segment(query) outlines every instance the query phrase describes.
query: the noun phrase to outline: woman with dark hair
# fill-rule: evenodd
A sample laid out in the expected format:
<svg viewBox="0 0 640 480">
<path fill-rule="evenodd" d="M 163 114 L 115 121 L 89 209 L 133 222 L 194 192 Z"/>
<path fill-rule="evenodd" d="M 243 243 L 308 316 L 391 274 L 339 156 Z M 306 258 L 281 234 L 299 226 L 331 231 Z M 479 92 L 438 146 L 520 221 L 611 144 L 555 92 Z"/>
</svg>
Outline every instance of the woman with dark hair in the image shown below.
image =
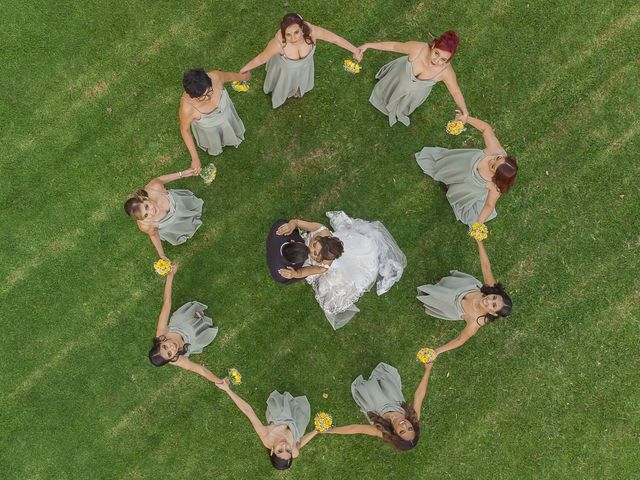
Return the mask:
<svg viewBox="0 0 640 480">
<path fill-rule="evenodd" d="M 161 240 L 167 241 L 173 245 L 182 244 L 192 237 L 202 224 L 201 220 L 203 201 L 195 196 L 191 191 L 184 189 L 165 190 L 165 184 L 179 179 L 197 175 L 197 167 L 192 168 L 172 174 L 163 175 L 152 180 L 142 189 L 137 191 L 125 202 L 124 210 L 131 218 L 135 219 L 139 229 L 148 234 L 160 258 L 168 260 L 164 252 Z"/>
<path fill-rule="evenodd" d="M 150 362 L 154 365 L 159 367 L 168 363 L 196 373 L 215 384 L 223 381 L 201 364 L 197 364 L 188 359 L 190 355 L 199 353 L 214 340 L 218 332 L 218 328 L 209 317 L 205 316 L 204 312 L 208 307 L 200 302 L 192 301 L 183 305 L 169 317 L 172 304 L 172 285 L 175 274 L 178 270 L 178 265 L 174 262 L 166 278 L 162 309 L 158 321 L 155 338 L 148 355 Z"/>
<path fill-rule="evenodd" d="M 516 159 L 508 155 L 497 139 L 490 124 L 473 117 L 468 117 L 466 122 L 482 132 L 486 149 L 449 149 L 437 147 L 425 147 L 415 155 L 417 162 L 426 174 L 447 185 L 447 197 L 457 219 L 470 226 L 476 223 L 484 223 L 496 217 L 495 207 L 497 200 L 511 189 L 515 181 L 518 169 Z"/>
<path fill-rule="evenodd" d="M 266 68 L 267 72 L 264 84 L 264 94 L 272 93 L 272 108 L 279 108 L 289 97 L 301 97 L 314 87 L 314 62 L 313 58 L 317 40 L 322 40 L 339 46 L 351 52 L 358 61 L 361 57 L 359 50 L 348 41 L 332 32 L 303 20 L 299 13 L 289 13 L 283 17 L 279 30 L 263 51 L 241 68 L 240 73 L 244 74 L 261 65 L 267 63 Z"/>
<path fill-rule="evenodd" d="M 317 430 L 304 434 L 310 420 L 310 405 L 306 396 L 293 397 L 289 392 L 280 393 L 274 390 L 267 399 L 267 408 L 266 412 L 267 424 L 263 425 L 253 409 L 247 402 L 230 389 L 229 381 L 225 378 L 221 383 L 216 383 L 216 386 L 226 392 L 239 409 L 246 415 L 267 451 L 270 460 L 273 467 L 279 470 L 284 470 L 290 468 L 294 458 L 298 457 L 301 449 L 312 439 L 316 436 Z"/>
<path fill-rule="evenodd" d="M 321 224 L 294 219 L 279 227 L 276 233 L 280 235 L 289 235 L 297 229 L 307 232 L 304 248 L 299 242 L 291 242 L 282 246 L 283 259 L 293 264 L 307 257 L 302 268 L 286 267 L 277 272 L 284 278 L 304 278 L 313 287 L 316 299 L 334 329 L 340 328 L 350 321 L 359 311 L 356 304 L 360 297 L 375 284 L 378 296 L 386 293 L 400 278 L 406 265 L 406 258 L 389 232 L 381 223 L 350 218 L 343 211 L 334 211 L 325 213 L 330 220 L 333 232 Z"/>
<path fill-rule="evenodd" d="M 419 41 L 365 43 L 359 47 L 363 55 L 368 48 L 405 54 L 380 68 L 375 77 L 379 80 L 373 90 L 369 100 L 372 105 L 388 116 L 390 127 L 399 121 L 408 127 L 410 123 L 409 115 L 427 99 L 434 85 L 439 82 L 444 82 L 459 109 L 463 112 L 462 121 L 466 121 L 468 113 L 465 101 L 457 82 L 456 75 L 450 62 L 456 51 L 460 40 L 455 32 L 449 30 L 429 44 Z"/>
<path fill-rule="evenodd" d="M 425 363 L 425 370 L 421 380 L 416 390 L 411 404 L 406 403 L 402 390 L 402 385 L 400 376 L 396 368 L 381 362 L 375 368 L 367 381 L 360 374 L 353 382 L 351 386 L 352 395 L 356 403 L 369 421 L 369 425 L 355 424 L 334 428 L 323 432 L 327 434 L 364 434 L 378 437 L 402 451 L 409 450 L 416 446 L 420 437 L 420 418 L 422 405 L 427 391 L 427 386 L 433 363 Z"/>
<path fill-rule="evenodd" d="M 459 347 L 477 333 L 480 328 L 499 317 L 504 317 L 510 314 L 512 309 L 512 301 L 500 283 L 497 283 L 492 273 L 490 262 L 483 243 L 476 240 L 478 247 L 481 267 L 483 275 L 483 283 L 472 276 L 458 271 L 450 271 L 451 275 L 443 278 L 438 283 L 419 286 L 417 299 L 424 304 L 426 313 L 431 316 L 446 320 L 464 320 L 466 325 L 457 338 L 435 349 L 437 355 Z"/>
<path fill-rule="evenodd" d="M 201 163 L 197 150 L 196 145 L 211 155 L 219 155 L 223 150 L 223 146 L 231 145 L 237 147 L 244 139 L 245 127 L 237 113 L 224 84 L 228 82 L 247 80 L 250 75 L 213 70 L 208 72 L 201 68 L 186 71 L 183 76 L 183 85 L 185 92 L 181 95 L 179 111 L 180 129 L 182 137 L 192 159 L 191 167 L 200 169 Z"/>
</svg>

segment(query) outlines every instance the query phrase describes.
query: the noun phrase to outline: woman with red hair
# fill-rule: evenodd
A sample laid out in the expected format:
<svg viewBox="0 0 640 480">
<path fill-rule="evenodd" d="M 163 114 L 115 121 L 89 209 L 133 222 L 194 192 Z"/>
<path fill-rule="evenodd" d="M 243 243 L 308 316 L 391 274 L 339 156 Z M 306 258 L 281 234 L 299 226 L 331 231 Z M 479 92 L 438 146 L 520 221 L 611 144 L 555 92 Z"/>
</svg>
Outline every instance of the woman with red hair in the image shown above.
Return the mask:
<svg viewBox="0 0 640 480">
<path fill-rule="evenodd" d="M 485 149 L 449 149 L 437 147 L 425 147 L 415 155 L 417 162 L 426 174 L 447 185 L 447 197 L 457 219 L 470 226 L 477 222 L 483 223 L 496 217 L 495 205 L 498 199 L 512 188 L 515 181 L 518 169 L 516 159 L 508 155 L 497 139 L 492 128 L 488 123 L 473 117 L 467 117 L 468 124 L 481 131 L 484 137 Z M 456 119 L 462 119 L 462 115 L 458 115 Z"/>
<path fill-rule="evenodd" d="M 462 112 L 462 121 L 466 121 L 468 114 L 467 108 L 450 61 L 456 51 L 460 40 L 455 32 L 449 30 L 429 44 L 417 41 L 365 43 L 359 47 L 362 54 L 368 49 L 397 52 L 405 55 L 383 66 L 376 75 L 377 82 L 369 100 L 378 110 L 388 116 L 390 127 L 398 121 L 408 126 L 410 122 L 409 115 L 428 98 L 433 86 L 440 81 L 444 82 L 458 107 Z"/>
<path fill-rule="evenodd" d="M 341 47 L 351 52 L 356 60 L 361 60 L 361 52 L 348 41 L 332 32 L 321 27 L 313 25 L 306 21 L 298 13 L 288 13 L 281 21 L 280 28 L 273 39 L 269 42 L 263 51 L 245 65 L 238 73 L 243 74 L 265 63 L 267 72 L 264 84 L 264 94 L 272 93 L 272 105 L 274 109 L 282 105 L 289 97 L 301 97 L 314 87 L 314 64 L 313 57 L 317 40 L 323 40 Z"/>
</svg>

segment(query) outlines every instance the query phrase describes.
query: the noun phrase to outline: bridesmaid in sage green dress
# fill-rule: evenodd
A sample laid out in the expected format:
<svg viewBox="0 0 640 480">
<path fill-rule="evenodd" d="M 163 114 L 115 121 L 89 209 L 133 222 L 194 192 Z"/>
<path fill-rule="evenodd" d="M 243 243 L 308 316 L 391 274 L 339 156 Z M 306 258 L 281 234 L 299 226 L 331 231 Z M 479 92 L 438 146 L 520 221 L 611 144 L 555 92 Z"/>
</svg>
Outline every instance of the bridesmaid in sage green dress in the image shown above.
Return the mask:
<svg viewBox="0 0 640 480">
<path fill-rule="evenodd" d="M 161 240 L 167 241 L 173 245 L 182 244 L 192 237 L 202 224 L 201 220 L 203 201 L 195 196 L 191 191 L 184 189 L 165 190 L 164 185 L 169 182 L 196 175 L 198 170 L 195 166 L 188 169 L 172 174 L 163 175 L 154 179 L 125 202 L 124 208 L 126 213 L 135 220 L 140 230 L 148 234 L 160 258 L 168 260 L 164 252 Z"/>
<path fill-rule="evenodd" d="M 172 305 L 172 285 L 175 274 L 178 270 L 178 263 L 173 263 L 166 279 L 162 306 L 152 347 L 148 355 L 152 364 L 156 366 L 162 366 L 168 363 L 195 373 L 214 383 L 219 383 L 223 381 L 204 366 L 193 362 L 188 357 L 192 354 L 197 354 L 214 340 L 218 332 L 218 328 L 209 317 L 205 316 L 204 312 L 208 307 L 200 302 L 192 301 L 183 305 L 169 317 Z"/>
<path fill-rule="evenodd" d="M 293 397 L 289 392 L 280 393 L 274 390 L 267 399 L 267 408 L 266 412 L 267 424 L 263 425 L 251 406 L 243 399 L 230 389 L 229 380 L 225 378 L 222 383 L 217 383 L 216 386 L 226 392 L 239 409 L 246 415 L 266 449 L 273 467 L 279 470 L 284 470 L 290 468 L 294 458 L 298 457 L 301 449 L 318 433 L 314 430 L 306 435 L 305 431 L 310 421 L 310 405 L 306 396 Z"/>
<path fill-rule="evenodd" d="M 181 96 L 179 109 L 180 131 L 192 160 L 191 167 L 201 169 L 201 163 L 195 144 L 212 156 L 222 154 L 223 146 L 238 146 L 244 139 L 245 128 L 224 85 L 229 82 L 247 80 L 249 75 L 229 72 L 215 71 L 206 72 L 202 69 L 187 70 L 183 76 L 183 84 L 185 91 Z"/>
<path fill-rule="evenodd" d="M 434 40 L 432 44 L 417 41 L 365 43 L 359 47 L 363 55 L 367 48 L 406 54 L 383 66 L 376 75 L 378 82 L 374 88 L 370 97 L 370 103 L 388 117 L 390 127 L 399 121 L 408 127 L 410 123 L 409 115 L 428 98 L 433 86 L 440 81 L 444 82 L 458 107 L 463 113 L 462 120 L 465 121 L 468 114 L 467 108 L 450 61 L 456 51 L 459 39 L 455 32 L 449 31 Z"/>
<path fill-rule="evenodd" d="M 417 445 L 420 435 L 420 419 L 422 405 L 427 392 L 427 385 L 433 363 L 425 363 L 425 370 L 421 380 L 416 390 L 411 404 L 407 403 L 402 392 L 402 385 L 400 376 L 396 368 L 381 362 L 375 368 L 372 372 L 369 379 L 365 381 L 361 374 L 354 380 L 351 386 L 352 395 L 356 403 L 369 421 L 369 425 L 355 424 L 334 428 L 322 433 L 331 434 L 363 434 L 377 437 L 390 444 L 399 450 L 408 450 L 413 448 Z"/>
<path fill-rule="evenodd" d="M 314 62 L 313 58 L 317 40 L 323 40 L 341 47 L 352 53 L 357 60 L 361 59 L 361 55 L 358 49 L 348 41 L 332 32 L 303 20 L 299 14 L 289 13 L 283 17 L 279 30 L 263 51 L 241 68 L 240 73 L 244 74 L 261 65 L 267 63 L 267 73 L 264 83 L 264 94 L 272 93 L 272 108 L 279 108 L 289 97 L 301 97 L 314 87 Z"/>
<path fill-rule="evenodd" d="M 515 181 L 518 169 L 516 159 L 508 155 L 497 139 L 490 124 L 473 117 L 468 117 L 466 122 L 482 132 L 485 143 L 485 149 L 449 149 L 437 147 L 425 147 L 415 155 L 417 162 L 426 174 L 447 185 L 447 198 L 457 219 L 468 226 L 478 223 L 484 223 L 496 217 L 495 205 L 498 199 L 512 188 Z"/>
<path fill-rule="evenodd" d="M 438 283 L 419 286 L 417 299 L 424 304 L 426 313 L 431 316 L 446 320 L 464 320 L 466 325 L 457 338 L 435 349 L 437 355 L 459 347 L 478 332 L 480 328 L 499 317 L 504 317 L 510 314 L 512 309 L 512 301 L 501 284 L 497 283 L 492 273 L 490 262 L 483 243 L 476 240 L 478 246 L 480 262 L 483 275 L 483 283 L 468 274 L 453 270 L 450 276 L 443 277 Z"/>
</svg>

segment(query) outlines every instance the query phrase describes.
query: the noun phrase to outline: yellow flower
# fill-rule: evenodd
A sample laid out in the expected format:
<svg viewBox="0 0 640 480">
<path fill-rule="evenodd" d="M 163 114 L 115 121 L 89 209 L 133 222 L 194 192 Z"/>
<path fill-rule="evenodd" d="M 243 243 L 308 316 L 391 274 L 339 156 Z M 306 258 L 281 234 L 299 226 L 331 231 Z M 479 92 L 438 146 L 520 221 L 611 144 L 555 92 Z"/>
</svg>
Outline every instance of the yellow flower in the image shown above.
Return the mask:
<svg viewBox="0 0 640 480">
<path fill-rule="evenodd" d="M 217 173 L 217 169 L 213 163 L 211 163 L 205 167 L 201 169 L 200 177 L 204 179 L 205 184 L 209 185 L 210 184 L 215 180 Z"/>
<path fill-rule="evenodd" d="M 315 415 L 314 420 L 314 424 L 315 428 L 318 432 L 322 432 L 326 431 L 331 428 L 333 423 L 332 418 L 330 415 L 324 412 L 320 412 Z"/>
<path fill-rule="evenodd" d="M 360 64 L 356 61 L 351 59 L 345 59 L 343 62 L 343 67 L 345 71 L 355 74 L 360 73 L 361 69 L 361 68 Z"/>
<path fill-rule="evenodd" d="M 238 370 L 234 368 L 231 368 L 228 372 L 228 378 L 230 382 L 234 385 L 238 385 L 242 383 L 241 381 L 242 377 Z"/>
<path fill-rule="evenodd" d="M 476 222 L 471 227 L 469 231 L 469 236 L 479 241 L 485 240 L 488 236 L 488 229 L 485 224 L 481 224 Z"/>
<path fill-rule="evenodd" d="M 416 358 L 419 361 L 426 364 L 432 362 L 436 357 L 436 352 L 434 349 L 428 348 L 423 348 L 418 351 Z"/>
<path fill-rule="evenodd" d="M 157 274 L 161 276 L 165 276 L 166 275 L 170 272 L 171 262 L 165 261 L 164 259 L 160 259 L 152 265 Z"/>
<path fill-rule="evenodd" d="M 233 90 L 237 92 L 247 92 L 250 88 L 248 82 L 245 82 L 233 81 L 231 85 Z"/>
<path fill-rule="evenodd" d="M 446 128 L 447 132 L 452 135 L 460 135 L 462 132 L 466 130 L 466 129 L 463 122 L 459 120 L 452 120 L 447 123 Z"/>
</svg>

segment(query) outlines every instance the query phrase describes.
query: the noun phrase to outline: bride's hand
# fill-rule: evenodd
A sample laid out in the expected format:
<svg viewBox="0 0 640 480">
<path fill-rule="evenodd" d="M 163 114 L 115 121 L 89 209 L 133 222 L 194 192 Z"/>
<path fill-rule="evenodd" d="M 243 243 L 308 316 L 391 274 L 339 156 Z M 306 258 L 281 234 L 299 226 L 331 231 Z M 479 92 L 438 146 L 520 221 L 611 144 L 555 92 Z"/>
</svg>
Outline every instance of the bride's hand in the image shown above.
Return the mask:
<svg viewBox="0 0 640 480">
<path fill-rule="evenodd" d="M 293 278 L 297 278 L 297 272 L 294 268 L 290 267 L 285 268 L 287 269 L 279 269 L 278 272 L 283 278 L 289 279 Z"/>
<path fill-rule="evenodd" d="M 291 221 L 287 223 L 282 225 L 277 229 L 276 233 L 277 235 L 286 236 L 291 235 L 291 234 L 295 229 L 295 224 Z"/>
</svg>

